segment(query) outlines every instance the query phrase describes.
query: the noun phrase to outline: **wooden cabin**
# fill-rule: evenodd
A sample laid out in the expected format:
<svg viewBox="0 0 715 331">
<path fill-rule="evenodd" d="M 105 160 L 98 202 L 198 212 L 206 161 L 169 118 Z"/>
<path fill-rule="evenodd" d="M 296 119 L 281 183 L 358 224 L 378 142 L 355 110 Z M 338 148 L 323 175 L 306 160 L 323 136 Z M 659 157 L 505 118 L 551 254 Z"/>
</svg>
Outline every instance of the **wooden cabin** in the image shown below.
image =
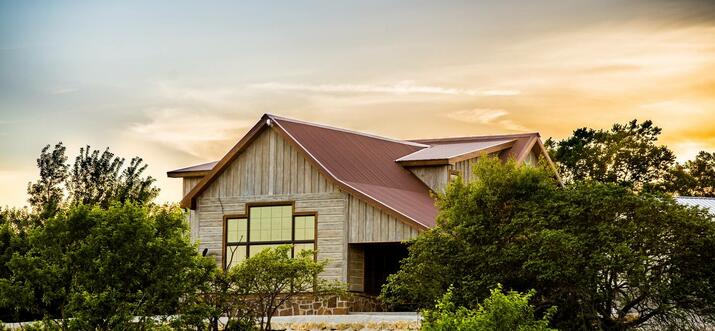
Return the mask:
<svg viewBox="0 0 715 331">
<path fill-rule="evenodd" d="M 549 160 L 538 133 L 483 136 L 436 139 L 398 140 L 265 114 L 227 154 L 217 161 L 168 172 L 168 176 L 183 178 L 184 197 L 180 205 L 188 210 L 192 238 L 224 267 L 228 268 L 268 247 L 288 243 L 294 244 L 294 253 L 304 249 L 317 249 L 317 259 L 330 261 L 321 277 L 347 282 L 350 291 L 377 295 L 388 275 L 398 270 L 398 261 L 406 255 L 405 241 L 415 238 L 419 233 L 434 226 L 437 213 L 432 194 L 443 190 L 452 177 L 460 176 L 467 181 L 472 179 L 471 166 L 480 156 L 491 155 L 533 164 L 540 156 Z"/>
</svg>

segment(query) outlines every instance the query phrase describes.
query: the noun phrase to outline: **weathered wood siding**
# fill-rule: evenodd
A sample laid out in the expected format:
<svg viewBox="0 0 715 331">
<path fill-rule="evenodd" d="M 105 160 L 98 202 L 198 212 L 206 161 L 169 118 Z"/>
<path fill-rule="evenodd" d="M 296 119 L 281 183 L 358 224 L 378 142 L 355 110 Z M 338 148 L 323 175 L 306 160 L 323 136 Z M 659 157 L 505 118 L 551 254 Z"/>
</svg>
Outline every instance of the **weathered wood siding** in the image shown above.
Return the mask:
<svg viewBox="0 0 715 331">
<path fill-rule="evenodd" d="M 443 166 L 417 167 L 410 167 L 409 170 L 416 176 L 426 185 L 435 192 L 443 192 L 449 180 L 449 168 L 448 164 Z"/>
<path fill-rule="evenodd" d="M 349 225 L 348 243 L 355 243 L 386 242 L 400 242 L 414 238 L 418 235 L 418 230 L 393 216 L 371 205 L 366 203 L 350 194 L 348 215 Z"/>
<path fill-rule="evenodd" d="M 365 263 L 364 248 L 360 246 L 356 245 L 349 245 L 348 252 L 348 290 L 361 292 L 364 291 L 364 271 Z"/>
<path fill-rule="evenodd" d="M 186 196 L 198 183 L 203 177 L 184 177 L 183 180 L 183 196 Z"/>
<path fill-rule="evenodd" d="M 468 183 L 475 179 L 472 172 L 472 168 L 476 162 L 477 162 L 478 158 L 473 158 L 458 162 L 456 162 L 452 167 L 452 169 L 458 171 L 463 181 L 466 183 Z"/>
<path fill-rule="evenodd" d="M 348 197 L 331 182 L 319 173 L 301 153 L 272 129 L 267 129 L 256 138 L 197 199 L 196 215 L 198 220 L 198 238 L 201 250 L 208 248 L 211 255 L 216 257 L 218 263 L 222 265 L 223 235 L 223 215 L 246 214 L 246 203 L 259 202 L 282 202 L 295 201 L 295 212 L 316 212 L 318 260 L 328 259 L 329 263 L 321 277 L 328 279 L 347 281 L 347 247 L 345 222 L 347 213 Z"/>
</svg>

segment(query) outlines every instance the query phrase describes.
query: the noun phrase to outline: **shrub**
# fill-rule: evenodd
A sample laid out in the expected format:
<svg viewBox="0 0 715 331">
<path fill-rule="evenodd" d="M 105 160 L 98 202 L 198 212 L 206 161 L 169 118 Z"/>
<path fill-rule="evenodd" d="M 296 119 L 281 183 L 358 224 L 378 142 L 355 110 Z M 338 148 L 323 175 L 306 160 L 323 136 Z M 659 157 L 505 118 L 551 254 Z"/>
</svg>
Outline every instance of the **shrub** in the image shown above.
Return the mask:
<svg viewBox="0 0 715 331">
<path fill-rule="evenodd" d="M 469 309 L 461 306 L 457 307 L 453 301 L 453 288 L 448 290 L 432 310 L 423 311 L 424 320 L 422 326 L 422 331 L 510 331 L 514 330 L 523 331 L 541 331 L 556 330 L 549 327 L 549 320 L 555 311 L 555 307 L 551 307 L 541 319 L 536 319 L 534 307 L 528 303 L 535 291 L 531 290 L 527 294 L 511 291 L 505 294 L 502 290 L 502 286 L 498 285 L 495 289 L 491 289 L 491 294 L 482 304 L 478 304 L 476 309 Z"/>
</svg>

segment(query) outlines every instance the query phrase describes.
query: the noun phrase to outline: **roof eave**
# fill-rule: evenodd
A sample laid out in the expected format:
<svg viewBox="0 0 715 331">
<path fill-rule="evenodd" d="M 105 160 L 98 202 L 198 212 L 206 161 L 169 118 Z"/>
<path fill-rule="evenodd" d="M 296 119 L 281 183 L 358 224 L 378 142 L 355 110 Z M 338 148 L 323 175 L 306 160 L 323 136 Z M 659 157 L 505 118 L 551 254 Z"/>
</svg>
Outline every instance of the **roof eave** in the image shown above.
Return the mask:
<svg viewBox="0 0 715 331">
<path fill-rule="evenodd" d="M 204 170 L 200 171 L 182 171 L 184 172 L 173 171 L 167 172 L 167 177 L 172 178 L 177 178 L 198 177 L 203 177 L 210 173 L 210 170 Z"/>
</svg>

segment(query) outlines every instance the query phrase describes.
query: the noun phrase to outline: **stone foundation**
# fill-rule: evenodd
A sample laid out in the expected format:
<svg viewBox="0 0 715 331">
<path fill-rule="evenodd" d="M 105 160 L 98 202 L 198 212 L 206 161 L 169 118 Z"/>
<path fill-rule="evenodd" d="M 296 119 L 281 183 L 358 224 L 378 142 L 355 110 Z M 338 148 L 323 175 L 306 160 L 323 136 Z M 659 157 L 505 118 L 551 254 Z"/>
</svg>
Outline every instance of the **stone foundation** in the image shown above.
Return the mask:
<svg viewBox="0 0 715 331">
<path fill-rule="evenodd" d="M 293 298 L 278 309 L 275 316 L 315 315 L 344 315 L 350 312 L 377 312 L 385 310 L 382 304 L 375 297 L 356 293 L 350 293 L 345 296 L 338 296 L 334 295 L 324 296 L 317 296 L 310 294 L 305 294 L 297 296 Z"/>
</svg>

